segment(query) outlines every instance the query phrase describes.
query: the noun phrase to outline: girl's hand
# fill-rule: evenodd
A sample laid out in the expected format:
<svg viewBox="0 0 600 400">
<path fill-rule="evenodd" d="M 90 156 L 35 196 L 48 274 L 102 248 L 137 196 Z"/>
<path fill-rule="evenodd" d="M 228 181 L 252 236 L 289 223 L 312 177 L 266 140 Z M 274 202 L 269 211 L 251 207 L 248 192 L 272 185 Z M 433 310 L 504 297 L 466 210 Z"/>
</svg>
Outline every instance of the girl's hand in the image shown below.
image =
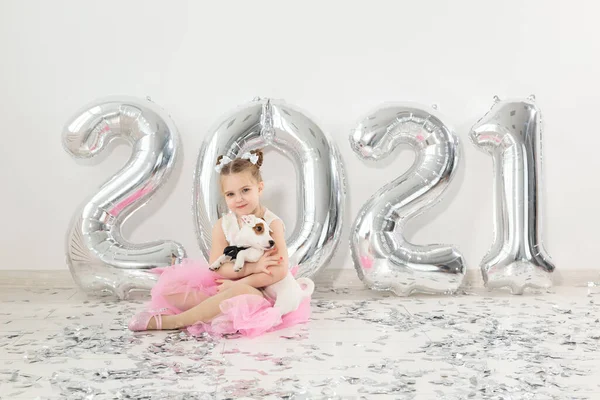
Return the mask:
<svg viewBox="0 0 600 400">
<path fill-rule="evenodd" d="M 261 273 L 272 274 L 267 267 L 278 266 L 282 262 L 282 258 L 276 254 L 277 249 L 273 247 L 273 249 L 266 251 L 260 259 L 255 264 L 253 270 L 252 268 L 252 273 Z"/>
<path fill-rule="evenodd" d="M 235 282 L 231 280 L 223 279 L 219 279 L 215 281 L 220 284 L 217 288 L 217 290 L 219 293 L 223 291 L 228 289 L 233 286 Z"/>
</svg>

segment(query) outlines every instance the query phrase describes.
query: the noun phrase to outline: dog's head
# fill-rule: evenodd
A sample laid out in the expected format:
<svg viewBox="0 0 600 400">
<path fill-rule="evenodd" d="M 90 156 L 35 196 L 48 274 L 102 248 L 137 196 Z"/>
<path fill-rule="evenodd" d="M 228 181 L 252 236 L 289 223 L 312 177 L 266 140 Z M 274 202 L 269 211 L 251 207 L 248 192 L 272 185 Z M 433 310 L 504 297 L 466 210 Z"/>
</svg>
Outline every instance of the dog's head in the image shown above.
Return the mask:
<svg viewBox="0 0 600 400">
<path fill-rule="evenodd" d="M 274 247 L 275 243 L 270 234 L 271 230 L 264 220 L 253 215 L 247 215 L 242 217 L 242 226 L 236 238 L 237 246 L 248 246 L 262 250 L 267 250 Z"/>
</svg>

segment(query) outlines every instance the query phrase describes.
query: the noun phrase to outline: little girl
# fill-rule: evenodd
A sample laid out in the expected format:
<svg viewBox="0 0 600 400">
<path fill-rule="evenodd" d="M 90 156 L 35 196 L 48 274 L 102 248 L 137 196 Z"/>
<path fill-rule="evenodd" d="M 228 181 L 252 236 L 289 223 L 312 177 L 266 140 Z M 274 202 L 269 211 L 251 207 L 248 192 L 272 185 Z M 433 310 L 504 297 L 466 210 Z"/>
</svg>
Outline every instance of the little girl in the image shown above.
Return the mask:
<svg viewBox="0 0 600 400">
<path fill-rule="evenodd" d="M 249 336 L 255 336 L 270 330 L 278 329 L 307 321 L 310 314 L 310 298 L 305 299 L 297 310 L 283 316 L 273 305 L 275 300 L 266 296 L 262 288 L 282 280 L 288 272 L 288 257 L 284 234 L 284 225 L 280 218 L 259 204 L 264 187 L 260 171 L 264 155 L 259 149 L 232 160 L 219 156 L 215 170 L 220 173 L 222 193 L 231 212 L 221 218 L 213 228 L 210 262 L 186 260 L 181 264 L 158 270 L 161 275 L 151 293 L 150 310 L 137 314 L 128 325 L 132 331 L 188 328 L 191 334 L 206 332 L 217 334 L 240 333 Z M 257 263 L 246 263 L 241 271 L 234 272 L 232 262 L 224 264 L 215 272 L 209 270 L 208 265 L 212 264 L 223 252 L 234 234 L 240 229 L 241 216 L 252 214 L 265 220 L 272 231 L 271 235 L 275 243 L 275 249 L 265 252 Z"/>
</svg>

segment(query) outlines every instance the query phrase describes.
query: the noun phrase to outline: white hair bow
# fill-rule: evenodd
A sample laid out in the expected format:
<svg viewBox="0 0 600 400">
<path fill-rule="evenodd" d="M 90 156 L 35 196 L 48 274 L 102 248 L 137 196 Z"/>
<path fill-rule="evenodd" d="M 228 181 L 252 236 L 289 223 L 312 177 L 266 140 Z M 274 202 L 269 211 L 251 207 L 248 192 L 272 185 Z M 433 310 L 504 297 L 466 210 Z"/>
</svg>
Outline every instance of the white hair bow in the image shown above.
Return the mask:
<svg viewBox="0 0 600 400">
<path fill-rule="evenodd" d="M 256 164 L 258 161 L 258 155 L 247 152 L 241 156 L 242 159 L 246 159 L 250 161 L 252 164 L 256 165 Z"/>
<path fill-rule="evenodd" d="M 215 166 L 215 169 L 217 173 L 221 173 L 222 167 L 232 162 L 233 160 L 230 158 L 226 156 L 223 156 L 219 164 Z"/>
<path fill-rule="evenodd" d="M 215 170 L 217 173 L 221 173 L 223 167 L 233 161 L 232 159 L 226 156 L 223 156 L 219 164 L 215 166 Z M 258 155 L 247 152 L 246 152 L 239 158 L 249 160 L 252 164 L 256 165 L 259 159 Z"/>
</svg>

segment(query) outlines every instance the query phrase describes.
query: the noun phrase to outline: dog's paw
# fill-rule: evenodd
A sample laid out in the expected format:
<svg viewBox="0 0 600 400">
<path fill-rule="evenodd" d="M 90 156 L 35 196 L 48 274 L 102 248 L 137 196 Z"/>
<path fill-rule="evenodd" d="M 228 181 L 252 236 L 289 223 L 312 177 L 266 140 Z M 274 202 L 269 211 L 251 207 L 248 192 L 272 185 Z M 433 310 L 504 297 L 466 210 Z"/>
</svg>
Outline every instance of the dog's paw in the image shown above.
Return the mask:
<svg viewBox="0 0 600 400">
<path fill-rule="evenodd" d="M 243 264 L 239 264 L 238 266 L 237 262 L 235 265 L 234 263 L 233 271 L 236 272 L 240 272 L 243 268 Z"/>
<path fill-rule="evenodd" d="M 209 270 L 214 271 L 218 270 L 220 267 L 220 265 L 219 264 L 215 265 L 214 264 L 209 266 Z"/>
</svg>

